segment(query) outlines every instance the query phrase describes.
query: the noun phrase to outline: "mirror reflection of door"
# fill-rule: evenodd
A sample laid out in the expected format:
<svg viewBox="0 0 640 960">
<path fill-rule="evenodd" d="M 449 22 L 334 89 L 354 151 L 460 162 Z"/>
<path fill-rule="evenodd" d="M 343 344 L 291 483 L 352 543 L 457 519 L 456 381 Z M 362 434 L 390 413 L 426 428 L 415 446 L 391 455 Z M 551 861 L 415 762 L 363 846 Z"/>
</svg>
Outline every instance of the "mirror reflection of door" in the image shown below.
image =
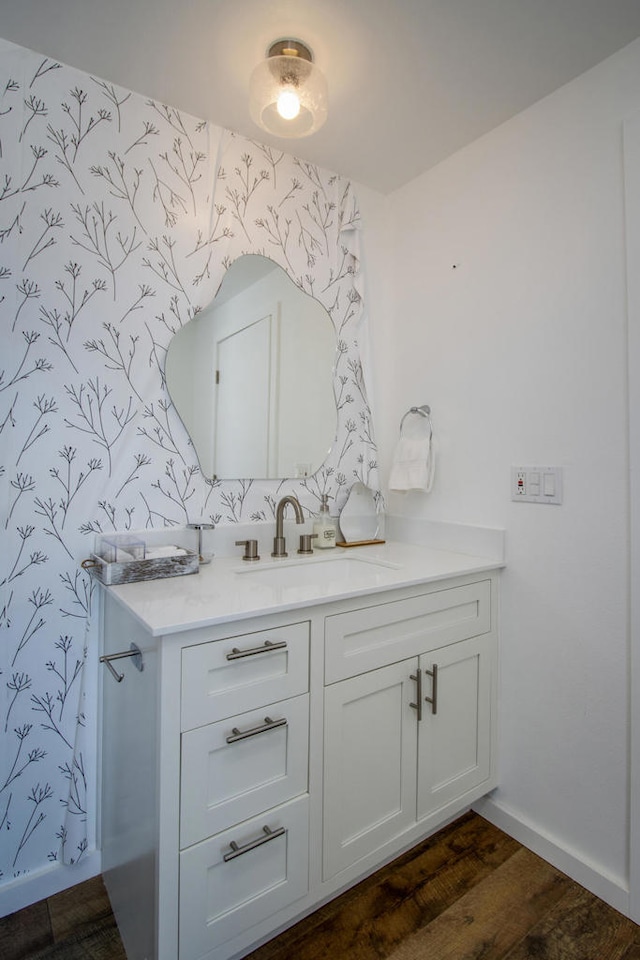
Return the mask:
<svg viewBox="0 0 640 960">
<path fill-rule="evenodd" d="M 270 449 L 273 427 L 270 421 L 272 377 L 272 328 L 276 325 L 270 314 L 231 333 L 217 342 L 216 402 L 215 406 L 213 475 L 243 477 L 265 477 L 270 475 Z"/>
<path fill-rule="evenodd" d="M 221 479 L 302 477 L 315 472 L 322 465 L 335 438 L 337 418 L 333 371 L 336 354 L 336 340 L 332 322 L 323 305 L 302 291 L 279 266 L 261 255 L 240 256 L 229 268 L 215 300 L 175 334 L 166 357 L 166 377 L 171 398 L 190 436 L 204 475 Z"/>
</svg>

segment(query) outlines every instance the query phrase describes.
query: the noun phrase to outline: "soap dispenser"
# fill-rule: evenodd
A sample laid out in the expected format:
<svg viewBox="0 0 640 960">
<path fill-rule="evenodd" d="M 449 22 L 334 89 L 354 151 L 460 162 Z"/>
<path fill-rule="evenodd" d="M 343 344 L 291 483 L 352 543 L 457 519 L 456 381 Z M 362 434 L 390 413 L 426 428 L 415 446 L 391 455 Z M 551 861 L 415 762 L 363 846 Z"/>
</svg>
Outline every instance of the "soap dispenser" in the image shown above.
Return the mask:
<svg viewBox="0 0 640 960">
<path fill-rule="evenodd" d="M 335 547 L 337 528 L 337 521 L 329 514 L 328 498 L 328 494 L 322 494 L 319 516 L 315 519 L 313 527 L 313 532 L 315 536 L 315 547 L 321 549 L 331 548 Z"/>
</svg>

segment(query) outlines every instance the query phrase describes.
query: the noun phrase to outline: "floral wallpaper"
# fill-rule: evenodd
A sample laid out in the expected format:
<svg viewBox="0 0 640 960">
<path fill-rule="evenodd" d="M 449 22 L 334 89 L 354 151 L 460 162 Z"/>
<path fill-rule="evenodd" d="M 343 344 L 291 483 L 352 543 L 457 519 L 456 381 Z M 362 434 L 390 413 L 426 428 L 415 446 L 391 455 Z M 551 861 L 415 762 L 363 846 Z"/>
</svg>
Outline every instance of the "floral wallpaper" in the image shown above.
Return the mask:
<svg viewBox="0 0 640 960">
<path fill-rule="evenodd" d="M 0 520 L 0 670 L 0 886 L 47 865 L 79 863 L 94 843 L 98 641 L 94 615 L 96 586 L 79 567 L 99 532 L 181 527 L 195 518 L 221 524 L 273 521 L 275 502 L 285 493 L 296 493 L 307 515 L 316 512 L 323 492 L 339 510 L 356 478 L 378 490 L 376 452 L 357 339 L 363 316 L 358 259 L 359 211 L 350 183 L 317 167 L 6 42 L 0 41 Z M 284 267 L 297 284 L 327 306 L 338 340 L 334 382 L 339 423 L 337 440 L 322 468 L 313 477 L 289 481 L 211 481 L 201 475 L 192 446 L 165 388 L 164 359 L 171 336 L 213 298 L 229 264 L 244 252 L 263 253 Z"/>
</svg>

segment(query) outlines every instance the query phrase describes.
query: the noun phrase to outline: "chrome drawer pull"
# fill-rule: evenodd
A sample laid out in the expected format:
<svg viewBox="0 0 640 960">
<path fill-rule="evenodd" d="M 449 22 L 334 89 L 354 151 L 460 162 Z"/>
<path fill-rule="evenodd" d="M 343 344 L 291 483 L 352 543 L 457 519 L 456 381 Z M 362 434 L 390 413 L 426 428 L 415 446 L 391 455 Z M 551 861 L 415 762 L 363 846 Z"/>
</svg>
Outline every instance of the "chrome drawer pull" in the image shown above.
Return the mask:
<svg viewBox="0 0 640 960">
<path fill-rule="evenodd" d="M 416 675 L 410 675 L 410 679 L 417 681 L 417 703 L 410 703 L 410 707 L 411 707 L 417 710 L 417 719 L 419 723 L 422 719 L 422 671 L 418 668 Z"/>
<path fill-rule="evenodd" d="M 287 718 L 282 718 L 277 720 L 273 720 L 269 717 L 265 717 L 264 724 L 242 731 L 236 727 L 232 728 L 232 734 L 226 737 L 226 742 L 229 744 L 255 736 L 273 729 L 287 725 Z"/>
<path fill-rule="evenodd" d="M 240 650 L 234 647 L 231 652 L 226 655 L 227 660 L 231 661 L 237 659 L 252 656 L 266 652 L 270 652 L 279 649 L 283 649 L 287 647 L 287 641 L 272 642 L 267 639 L 262 646 L 248 649 L 246 650 Z"/>
<path fill-rule="evenodd" d="M 432 709 L 432 714 L 437 715 L 438 697 L 438 665 L 434 663 L 431 670 L 425 670 L 426 674 L 432 677 L 432 698 L 425 697 L 425 702 L 431 703 Z"/>
<path fill-rule="evenodd" d="M 223 861 L 228 862 L 268 842 L 286 834 L 286 829 L 283 827 L 273 830 L 267 826 L 262 827 L 264 835 L 242 846 L 239 846 L 236 841 L 230 841 L 231 850 L 223 856 Z"/>
</svg>

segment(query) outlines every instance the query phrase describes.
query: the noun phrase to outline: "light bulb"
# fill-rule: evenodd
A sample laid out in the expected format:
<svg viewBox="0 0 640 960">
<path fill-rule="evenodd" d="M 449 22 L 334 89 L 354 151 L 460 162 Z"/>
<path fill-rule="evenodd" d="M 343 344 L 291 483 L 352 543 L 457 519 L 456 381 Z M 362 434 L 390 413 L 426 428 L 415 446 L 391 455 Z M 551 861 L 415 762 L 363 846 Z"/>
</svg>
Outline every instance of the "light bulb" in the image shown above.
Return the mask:
<svg viewBox="0 0 640 960">
<path fill-rule="evenodd" d="M 291 120 L 298 116 L 300 109 L 300 101 L 297 93 L 289 88 L 281 91 L 278 96 L 277 103 L 277 110 L 280 116 L 286 120 Z"/>
</svg>

